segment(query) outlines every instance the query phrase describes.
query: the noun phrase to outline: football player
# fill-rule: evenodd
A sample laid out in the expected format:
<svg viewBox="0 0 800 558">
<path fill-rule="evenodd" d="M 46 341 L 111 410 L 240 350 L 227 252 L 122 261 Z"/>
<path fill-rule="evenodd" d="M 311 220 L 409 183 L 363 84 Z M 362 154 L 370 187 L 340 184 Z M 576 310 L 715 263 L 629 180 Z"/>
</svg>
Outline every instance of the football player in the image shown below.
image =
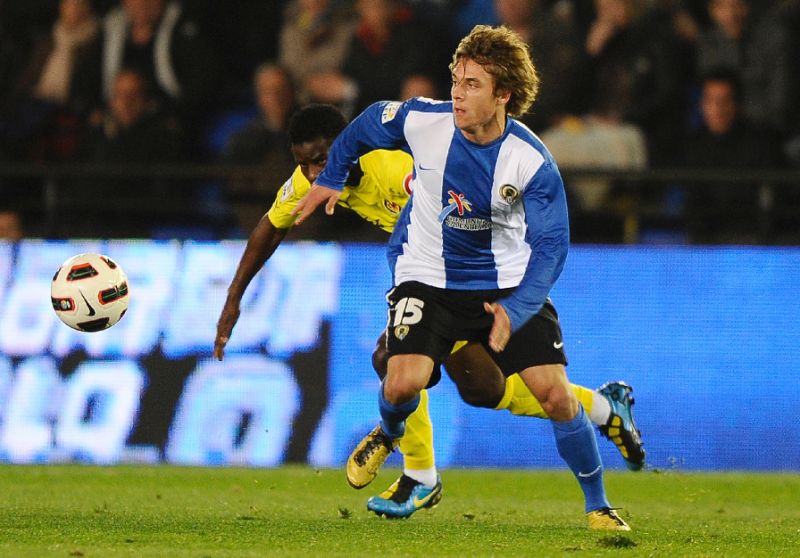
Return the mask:
<svg viewBox="0 0 800 558">
<path fill-rule="evenodd" d="M 240 312 L 240 302 L 249 283 L 277 248 L 296 221 L 292 212 L 326 164 L 329 147 L 347 123 L 340 111 L 331 105 L 308 105 L 293 115 L 289 129 L 291 148 L 298 165 L 291 177 L 280 188 L 271 207 L 252 231 L 232 282 L 218 322 L 213 356 L 221 360 Z M 419 509 L 433 507 L 441 499 L 442 483 L 435 467 L 432 426 L 428 410 L 428 394 L 423 390 L 418 408 L 408 417 L 399 448 L 404 457 L 404 468 L 401 477 L 381 494 L 368 500 L 368 510 L 390 517 L 408 517 Z M 413 165 L 410 155 L 402 151 L 376 150 L 363 155 L 352 169 L 338 204 L 351 210 L 390 234 L 411 193 L 409 187 Z M 457 343 L 444 367 L 458 387 L 461 397 L 470 405 L 508 411 L 515 415 L 550 418 L 517 373 L 505 378 L 486 352 L 479 347 Z M 608 382 L 595 391 L 572 383 L 572 390 L 600 431 L 615 444 L 630 469 L 639 470 L 644 466 L 645 452 L 632 415 L 632 388 L 623 382 Z M 386 375 L 385 332 L 379 337 L 373 357 L 373 365 L 381 380 Z M 355 488 L 364 488 L 375 475 L 368 478 L 347 478 Z"/>
</svg>

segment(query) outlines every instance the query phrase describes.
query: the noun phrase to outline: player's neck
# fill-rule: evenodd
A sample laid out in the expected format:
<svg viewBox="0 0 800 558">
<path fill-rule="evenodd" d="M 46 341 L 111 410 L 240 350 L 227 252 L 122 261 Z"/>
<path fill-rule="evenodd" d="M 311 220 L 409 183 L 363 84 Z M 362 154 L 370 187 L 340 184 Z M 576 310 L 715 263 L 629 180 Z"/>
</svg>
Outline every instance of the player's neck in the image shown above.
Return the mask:
<svg viewBox="0 0 800 558">
<path fill-rule="evenodd" d="M 484 123 L 469 129 L 469 130 L 462 128 L 461 131 L 465 138 L 471 142 L 480 145 L 488 144 L 496 140 L 502 136 L 506 127 L 506 115 L 504 111 L 497 111 L 491 119 Z"/>
</svg>

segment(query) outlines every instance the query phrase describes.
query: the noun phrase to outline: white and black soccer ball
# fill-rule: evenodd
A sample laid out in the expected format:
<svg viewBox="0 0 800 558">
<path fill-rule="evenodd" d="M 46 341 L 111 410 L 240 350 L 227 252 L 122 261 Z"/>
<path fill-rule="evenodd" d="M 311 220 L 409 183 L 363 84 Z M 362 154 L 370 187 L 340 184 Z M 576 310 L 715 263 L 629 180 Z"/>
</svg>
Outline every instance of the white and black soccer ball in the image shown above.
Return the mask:
<svg viewBox="0 0 800 558">
<path fill-rule="evenodd" d="M 94 253 L 84 253 L 72 257 L 65 261 L 54 275 L 51 286 L 51 299 L 53 308 L 62 322 L 76 330 L 87 332 L 94 332 L 106 329 L 117 323 L 127 311 L 129 300 L 129 290 L 127 277 L 122 268 L 107 256 Z"/>
</svg>

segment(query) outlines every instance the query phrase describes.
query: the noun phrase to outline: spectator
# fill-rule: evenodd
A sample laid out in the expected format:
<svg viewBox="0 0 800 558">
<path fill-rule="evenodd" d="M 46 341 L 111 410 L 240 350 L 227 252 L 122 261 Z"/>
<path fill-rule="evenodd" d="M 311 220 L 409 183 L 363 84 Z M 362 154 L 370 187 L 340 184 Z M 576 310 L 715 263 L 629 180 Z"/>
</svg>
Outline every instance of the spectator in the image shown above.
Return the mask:
<svg viewBox="0 0 800 558">
<path fill-rule="evenodd" d="M 13 88 L 10 84 L 16 83 L 21 72 L 20 61 L 22 57 L 22 50 L 15 38 L 6 30 L 6 21 L 2 16 L 6 14 L 0 13 L 0 84 L 4 84 L 0 89 L 0 119 L 4 118 L 8 113 L 9 107 L 14 105 Z M 1 0 L 0 1 L 0 10 L 5 11 L 5 7 Z M 0 152 L 4 147 L 3 142 L 0 142 Z"/>
<path fill-rule="evenodd" d="M 222 154 L 223 161 L 230 164 L 247 165 L 261 165 L 263 169 L 257 180 L 234 180 L 228 184 L 227 193 L 237 216 L 238 226 L 244 231 L 251 230 L 263 214 L 263 200 L 271 197 L 277 188 L 292 172 L 295 165 L 288 134 L 289 119 L 298 106 L 289 73 L 280 66 L 273 63 L 264 63 L 256 70 L 253 80 L 259 115 L 231 137 Z"/>
<path fill-rule="evenodd" d="M 286 0 L 237 0 L 232 2 L 215 0 L 192 0 L 182 2 L 185 18 L 199 21 L 202 29 L 211 37 L 222 61 L 225 80 L 221 89 L 217 94 L 223 107 L 235 106 L 250 98 L 253 72 L 263 60 L 274 60 L 278 58 L 279 35 L 283 25 L 283 13 Z"/>
<path fill-rule="evenodd" d="M 586 50 L 591 59 L 593 80 L 592 99 L 599 99 L 602 92 L 611 84 L 618 84 L 615 112 L 625 121 L 638 125 L 646 135 L 652 164 L 657 165 L 672 160 L 673 150 L 682 131 L 682 115 L 685 111 L 680 69 L 676 55 L 678 51 L 672 35 L 665 34 L 660 26 L 652 26 L 644 15 L 644 0 L 595 0 L 597 15 L 590 28 L 586 40 Z M 590 106 L 591 113 L 597 111 Z"/>
<path fill-rule="evenodd" d="M 255 70 L 253 81 L 255 94 L 259 115 L 248 123 L 245 127 L 233 134 L 223 152 L 223 158 L 225 162 L 236 164 L 257 164 L 276 159 L 271 155 L 276 154 L 281 167 L 281 176 L 294 167 L 287 132 L 289 119 L 297 107 L 295 91 L 288 71 L 282 67 L 273 63 L 264 63 Z"/>
<path fill-rule="evenodd" d="M 158 102 L 144 76 L 135 69 L 120 69 L 113 80 L 109 104 L 99 124 L 91 130 L 80 152 L 84 161 L 101 164 L 150 164 L 178 162 L 185 159 L 183 137 L 177 119 L 169 116 L 160 110 Z M 73 220 L 76 226 L 91 223 L 91 231 L 79 230 L 68 231 L 71 236 L 89 235 L 94 236 L 110 231 L 127 236 L 148 236 L 153 227 L 167 224 L 173 216 L 170 212 L 190 214 L 196 203 L 187 189 L 178 189 L 176 185 L 137 176 L 114 180 L 113 185 L 108 180 L 80 184 L 77 200 L 103 200 L 103 211 L 99 213 L 93 205 L 90 218 Z"/>
<path fill-rule="evenodd" d="M 356 23 L 347 13 L 337 9 L 333 0 L 295 0 L 287 6 L 283 27 L 280 34 L 279 57 L 280 64 L 290 72 L 294 81 L 298 88 L 298 99 L 304 104 L 312 100 L 312 94 L 308 89 L 306 82 L 315 75 L 340 71 L 344 64 L 355 30 Z"/>
<path fill-rule="evenodd" d="M 86 161 L 108 163 L 143 163 L 172 162 L 182 160 L 185 154 L 181 132 L 177 121 L 160 110 L 158 102 L 151 92 L 151 88 L 143 75 L 134 69 L 121 69 L 113 79 L 110 101 L 101 123 L 93 129 L 83 149 L 83 157 Z"/>
<path fill-rule="evenodd" d="M 340 105 L 347 116 L 361 110 L 373 102 L 385 99 L 398 99 L 406 81 L 418 75 L 430 75 L 431 60 L 436 61 L 435 53 L 419 46 L 432 44 L 425 40 L 424 28 L 415 24 L 411 10 L 403 4 L 394 0 L 357 0 L 356 7 L 359 17 L 356 35 L 351 43 L 346 62 L 341 72 L 331 72 L 314 75 L 307 80 L 307 86 L 315 100 Z"/>
<path fill-rule="evenodd" d="M 625 211 L 630 205 L 630 199 L 623 186 L 606 179 L 588 178 L 569 178 L 568 168 L 628 169 L 632 170 L 643 169 L 648 165 L 647 139 L 641 129 L 634 124 L 623 121 L 617 99 L 624 84 L 611 82 L 595 100 L 593 112 L 581 117 L 572 116 L 561 120 L 557 125 L 544 131 L 540 136 L 552 153 L 559 166 L 565 169 L 565 184 L 570 201 L 572 238 L 579 242 L 619 242 L 626 236 Z"/>
<path fill-rule="evenodd" d="M 774 139 L 769 134 L 750 123 L 742 116 L 740 106 L 740 83 L 736 74 L 725 68 L 708 73 L 702 80 L 700 107 L 704 125 L 702 129 L 688 137 L 684 144 L 683 165 L 697 169 L 749 169 L 772 168 L 780 165 L 779 150 Z M 757 242 L 761 232 L 758 227 L 760 204 L 758 184 L 718 183 L 698 184 L 688 189 L 686 204 L 687 227 L 693 241 L 710 243 Z"/>
<path fill-rule="evenodd" d="M 19 212 L 11 209 L 6 209 L 0 208 L 0 241 L 8 241 L 15 242 L 21 240 L 24 235 L 21 218 Z"/>
<path fill-rule="evenodd" d="M 647 151 L 645 138 L 641 130 L 634 125 L 622 122 L 610 115 L 591 114 L 584 117 L 570 117 L 564 120 L 557 126 L 549 129 L 542 133 L 542 139 L 549 147 L 559 165 L 566 169 L 575 168 L 622 169 L 637 170 L 647 168 Z M 581 211 L 595 211 L 601 209 L 613 201 L 609 199 L 613 186 L 607 179 L 584 179 L 568 180 L 568 190 Z"/>
<path fill-rule="evenodd" d="M 788 160 L 796 167 L 800 168 L 800 104 L 792 103 L 791 113 L 789 117 L 789 137 L 784 148 Z M 800 29 L 800 0 L 781 0 L 775 8 L 774 16 L 785 22 L 788 29 Z M 790 59 L 795 60 L 800 59 L 800 33 L 790 34 Z M 796 70 L 793 76 L 793 98 L 797 98 L 800 93 L 800 76 Z"/>
<path fill-rule="evenodd" d="M 699 38 L 697 67 L 699 74 L 703 75 L 717 68 L 723 67 L 736 71 L 742 84 L 741 99 L 741 111 L 753 124 L 770 127 L 780 133 L 784 133 L 793 105 L 793 83 L 797 76 L 795 61 L 791 56 L 789 31 L 774 11 L 769 11 L 759 21 L 752 17 L 750 0 L 709 0 L 709 10 L 712 26 Z"/>
<path fill-rule="evenodd" d="M 59 4 L 59 15 L 49 34 L 36 38 L 25 69 L 16 81 L 9 106 L 0 121 L 0 133 L 6 145 L 14 145 L 23 151 L 22 156 L 31 156 L 29 143 L 37 143 L 34 157 L 38 159 L 64 159 L 69 157 L 74 150 L 78 132 L 76 119 L 67 109 L 74 69 L 81 59 L 86 56 L 88 49 L 98 32 L 98 22 L 92 11 L 89 0 L 61 0 Z"/>
<path fill-rule="evenodd" d="M 501 23 L 518 33 L 528 44 L 542 83 L 533 112 L 525 117 L 525 121 L 535 132 L 555 124 L 566 114 L 582 114 L 589 100 L 585 98 L 588 59 L 580 44 L 578 29 L 567 15 L 540 7 L 539 0 L 495 0 L 494 5 Z"/>
<path fill-rule="evenodd" d="M 421 75 L 414 75 L 405 80 L 398 99 L 403 101 L 415 97 L 424 97 L 434 99 L 440 99 L 441 97 L 437 83 L 429 76 Z"/>
<path fill-rule="evenodd" d="M 102 34 L 90 56 L 78 70 L 76 89 L 73 101 L 78 109 L 98 120 L 103 100 L 110 99 L 115 78 L 121 68 L 134 68 L 153 84 L 160 102 L 178 113 L 185 125 L 199 125 L 205 110 L 209 108 L 216 93 L 221 69 L 217 55 L 209 40 L 202 32 L 196 22 L 184 16 L 182 6 L 177 1 L 157 0 L 122 0 L 121 5 L 108 13 L 104 20 Z"/>
</svg>

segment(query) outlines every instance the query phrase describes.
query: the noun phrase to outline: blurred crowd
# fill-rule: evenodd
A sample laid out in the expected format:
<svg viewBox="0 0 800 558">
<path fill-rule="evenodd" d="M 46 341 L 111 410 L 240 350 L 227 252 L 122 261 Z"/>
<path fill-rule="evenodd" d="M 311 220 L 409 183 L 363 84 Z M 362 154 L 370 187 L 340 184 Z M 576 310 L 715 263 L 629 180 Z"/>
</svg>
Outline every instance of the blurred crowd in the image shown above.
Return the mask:
<svg viewBox="0 0 800 558">
<path fill-rule="evenodd" d="M 0 161 L 164 164 L 190 162 L 264 166 L 259 179 L 207 185 L 200 193 L 184 189 L 180 204 L 228 208 L 235 228 L 247 233 L 294 166 L 285 129 L 295 108 L 310 102 L 335 103 L 351 118 L 373 101 L 418 96 L 449 98 L 449 58 L 459 39 L 476 24 L 503 24 L 517 31 L 529 44 L 542 81 L 540 95 L 525 122 L 543 138 L 561 167 L 743 169 L 800 169 L 800 0 L 368 0 L 25 0 L 0 0 Z M 675 203 L 694 241 L 745 241 L 761 201 L 753 184 L 682 189 L 677 201 L 663 191 L 659 203 Z M 585 178 L 567 182 L 572 210 L 576 234 L 603 240 L 605 223 L 594 222 L 591 215 L 611 213 L 625 203 L 626 189 L 611 181 Z M 114 193 L 127 189 L 83 182 L 73 191 L 121 205 Z M 153 205 L 175 193 L 163 184 L 144 184 L 131 184 L 140 200 L 151 196 Z M 114 218 L 122 234 L 150 234 L 155 224 Z M 27 187 L 5 179 L 0 185 L 10 201 L 27 193 Z M 619 235 L 613 223 L 607 232 L 609 241 Z"/>
</svg>

